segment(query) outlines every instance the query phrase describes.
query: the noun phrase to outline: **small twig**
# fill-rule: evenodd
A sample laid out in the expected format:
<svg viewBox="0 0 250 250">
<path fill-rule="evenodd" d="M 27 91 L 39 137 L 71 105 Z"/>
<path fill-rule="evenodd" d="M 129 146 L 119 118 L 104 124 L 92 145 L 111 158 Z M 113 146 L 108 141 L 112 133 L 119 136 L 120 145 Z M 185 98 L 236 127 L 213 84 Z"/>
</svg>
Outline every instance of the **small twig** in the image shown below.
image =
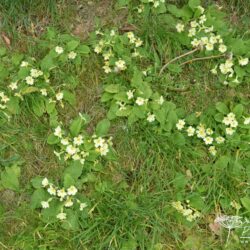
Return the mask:
<svg viewBox="0 0 250 250">
<path fill-rule="evenodd" d="M 192 50 L 177 57 L 176 57 L 165 64 L 161 69 L 159 75 L 161 75 L 164 70 L 165 70 L 168 65 L 178 60 L 179 60 L 179 59 L 194 53 L 200 49 L 198 48 L 196 48 Z"/>
<path fill-rule="evenodd" d="M 225 57 L 225 54 L 221 55 L 217 55 L 213 56 L 202 57 L 191 59 L 180 64 L 180 66 L 182 66 L 186 64 L 192 63 L 196 61 L 199 61 L 212 59 L 216 58 Z"/>
</svg>

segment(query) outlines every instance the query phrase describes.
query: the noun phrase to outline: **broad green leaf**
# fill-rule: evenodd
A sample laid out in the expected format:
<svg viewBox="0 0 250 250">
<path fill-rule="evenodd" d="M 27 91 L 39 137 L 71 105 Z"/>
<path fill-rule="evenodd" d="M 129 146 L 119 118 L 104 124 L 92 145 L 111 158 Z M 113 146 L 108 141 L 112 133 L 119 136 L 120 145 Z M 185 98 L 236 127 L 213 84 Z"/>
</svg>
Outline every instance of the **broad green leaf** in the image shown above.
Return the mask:
<svg viewBox="0 0 250 250">
<path fill-rule="evenodd" d="M 65 188 L 69 188 L 70 186 L 74 186 L 75 184 L 75 180 L 71 175 L 67 173 L 67 174 L 64 175 L 64 186 Z"/>
<path fill-rule="evenodd" d="M 105 86 L 104 90 L 109 93 L 118 93 L 120 88 L 120 85 L 118 84 L 112 84 Z"/>
<path fill-rule="evenodd" d="M 55 134 L 50 134 L 47 140 L 47 143 L 50 145 L 58 144 L 60 142 L 60 138 L 54 135 Z"/>
<path fill-rule="evenodd" d="M 196 8 L 201 5 L 200 0 L 189 0 L 188 4 L 190 8 L 194 10 Z"/>
<path fill-rule="evenodd" d="M 80 45 L 79 47 L 78 45 L 77 52 L 78 52 L 82 54 L 88 54 L 90 51 L 89 47 L 85 45 Z"/>
<path fill-rule="evenodd" d="M 240 118 L 242 116 L 244 109 L 243 105 L 241 104 L 239 104 L 235 106 L 232 111 L 233 111 L 233 113 L 237 116 L 235 117 Z"/>
<path fill-rule="evenodd" d="M 1 186 L 2 186 L 7 189 L 10 189 L 15 191 L 19 191 L 19 183 L 20 171 L 20 167 L 14 165 L 10 167 L 6 167 L 4 171 L 1 174 L 1 178 L 0 182 Z"/>
<path fill-rule="evenodd" d="M 14 114 L 18 114 L 20 113 L 19 98 L 17 97 L 10 97 L 10 99 L 6 106 L 7 106 L 7 108 L 10 112 L 10 113 Z"/>
<path fill-rule="evenodd" d="M 222 102 L 218 102 L 217 104 L 216 102 L 216 109 L 221 113 L 225 115 L 229 113 L 229 110 L 227 106 Z"/>
<path fill-rule="evenodd" d="M 41 207 L 41 203 L 42 201 L 46 201 L 47 200 L 46 198 L 46 194 L 45 190 L 40 188 L 40 189 L 35 190 L 31 197 L 31 207 L 32 209 L 39 208 Z"/>
<path fill-rule="evenodd" d="M 242 204 L 247 210 L 249 213 L 250 211 L 250 197 L 246 196 L 240 199 Z"/>
<path fill-rule="evenodd" d="M 66 46 L 68 50 L 68 51 L 72 51 L 76 49 L 76 48 L 79 44 L 80 42 L 76 40 L 71 40 L 73 41 L 68 42 Z"/>
<path fill-rule="evenodd" d="M 76 99 L 74 94 L 69 91 L 65 90 L 63 90 L 63 99 L 67 101 L 70 105 L 74 106 L 76 103 Z"/>
<path fill-rule="evenodd" d="M 70 175 L 73 179 L 77 180 L 81 175 L 82 174 L 83 166 L 80 162 L 81 161 L 73 161 L 67 169 L 66 167 L 65 174 Z"/>
<path fill-rule="evenodd" d="M 73 136 L 77 136 L 80 132 L 83 124 L 83 120 L 80 116 L 76 118 L 75 118 L 70 125 L 69 130 L 70 128 L 70 131 Z"/>
<path fill-rule="evenodd" d="M 103 136 L 107 135 L 108 131 L 110 127 L 110 121 L 108 119 L 104 119 L 98 123 L 96 127 L 96 132 L 97 136 Z"/>
</svg>

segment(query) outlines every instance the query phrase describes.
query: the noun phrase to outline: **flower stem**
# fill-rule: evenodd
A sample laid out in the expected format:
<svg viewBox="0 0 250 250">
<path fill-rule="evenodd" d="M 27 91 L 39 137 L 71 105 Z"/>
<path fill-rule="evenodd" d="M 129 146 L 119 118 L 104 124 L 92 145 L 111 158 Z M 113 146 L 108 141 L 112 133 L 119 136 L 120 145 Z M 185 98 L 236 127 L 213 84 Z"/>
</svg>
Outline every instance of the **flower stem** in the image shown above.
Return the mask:
<svg viewBox="0 0 250 250">
<path fill-rule="evenodd" d="M 199 61 L 212 59 L 216 58 L 225 57 L 225 54 L 221 55 L 217 55 L 213 56 L 202 57 L 191 59 L 180 64 L 180 66 L 182 66 L 186 64 L 192 63 L 196 61 Z"/>
<path fill-rule="evenodd" d="M 184 57 L 194 53 L 200 49 L 198 48 L 196 48 L 183 54 L 179 56 L 174 58 L 165 64 L 161 69 L 159 75 L 161 75 L 165 69 L 166 69 L 168 65 Z"/>
</svg>

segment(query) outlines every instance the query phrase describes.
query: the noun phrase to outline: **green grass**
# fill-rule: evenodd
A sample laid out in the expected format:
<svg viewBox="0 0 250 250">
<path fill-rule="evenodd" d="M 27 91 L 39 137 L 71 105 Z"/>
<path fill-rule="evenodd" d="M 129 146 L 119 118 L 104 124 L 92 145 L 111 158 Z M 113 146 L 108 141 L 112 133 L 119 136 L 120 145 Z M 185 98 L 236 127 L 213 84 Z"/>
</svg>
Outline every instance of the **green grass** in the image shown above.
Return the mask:
<svg viewBox="0 0 250 250">
<path fill-rule="evenodd" d="M 114 144 L 118 157 L 118 162 L 107 163 L 104 170 L 95 176 L 96 180 L 86 187 L 85 193 L 94 200 L 89 219 L 82 223 L 81 230 L 76 232 L 66 231 L 57 224 L 44 224 L 36 211 L 29 209 L 29 200 L 32 190 L 29 182 L 35 176 L 50 176 L 58 180 L 63 168 L 58 165 L 52 149 L 46 145 L 48 119 L 36 117 L 29 108 L 29 104 L 25 103 L 25 111 L 10 124 L 6 124 L 1 127 L 0 143 L 5 147 L 1 153 L 1 164 L 7 159 L 14 156 L 22 161 L 21 193 L 15 194 L 4 191 L 0 192 L 0 249 L 26 250 L 33 249 L 56 249 L 60 250 L 91 249 L 122 249 L 131 250 L 137 244 L 137 249 L 153 250 L 168 249 L 225 249 L 225 234 L 221 237 L 213 235 L 208 227 L 217 211 L 211 211 L 212 206 L 219 203 L 220 198 L 224 197 L 226 202 L 236 200 L 244 194 L 246 187 L 229 172 L 211 170 L 207 171 L 205 166 L 210 164 L 203 148 L 199 144 L 196 148 L 186 147 L 179 147 L 160 134 L 154 133 L 145 125 L 137 125 L 130 129 L 124 121 L 117 121 L 113 124 L 111 132 L 114 139 Z M 10 1 L 4 0 L 0 2 L 1 23 L 3 30 L 11 39 L 14 45 L 12 51 L 25 50 L 30 51 L 36 55 L 41 54 L 32 45 L 32 39 L 39 39 L 44 27 L 55 26 L 61 31 L 70 31 L 70 26 L 77 14 L 77 8 L 74 1 Z M 207 74 L 211 62 L 205 62 L 186 66 L 183 73 L 175 79 L 167 81 L 163 78 L 165 85 L 159 84 L 158 88 L 165 92 L 168 99 L 173 101 L 179 107 L 184 107 L 185 111 L 204 111 L 210 105 L 223 98 L 224 100 L 239 99 L 239 94 L 246 98 L 249 92 L 249 86 L 245 85 L 238 89 L 222 92 L 212 75 Z M 77 71 L 80 83 L 77 89 L 77 107 L 59 110 L 63 121 L 68 121 L 81 112 L 89 113 L 92 118 L 89 129 L 92 130 L 97 121 L 105 116 L 105 108 L 99 101 L 103 76 L 98 58 L 94 54 L 84 68 Z M 195 223 L 190 226 L 171 206 L 171 202 L 181 198 L 192 197 L 192 190 L 198 190 L 205 198 L 207 206 L 203 212 L 207 216 L 198 221 L 202 226 Z M 240 24 L 238 33 L 248 28 L 250 3 L 242 1 L 226 1 L 222 3 L 227 11 L 229 18 L 234 25 Z M 139 29 L 150 46 L 155 38 L 159 51 L 165 51 L 166 56 L 172 58 L 178 49 L 170 41 L 166 41 L 164 31 L 160 26 L 152 33 L 150 25 L 141 22 Z M 182 92 L 168 91 L 169 88 L 181 88 L 189 86 L 188 91 Z M 235 241 L 229 249 L 245 249 Z M 229 206 L 228 211 L 235 212 Z M 193 175 L 189 177 L 188 171 Z M 237 20 L 232 18 L 237 15 Z M 161 58 L 162 62 L 167 58 Z M 179 0 L 180 5 L 184 2 Z"/>
</svg>

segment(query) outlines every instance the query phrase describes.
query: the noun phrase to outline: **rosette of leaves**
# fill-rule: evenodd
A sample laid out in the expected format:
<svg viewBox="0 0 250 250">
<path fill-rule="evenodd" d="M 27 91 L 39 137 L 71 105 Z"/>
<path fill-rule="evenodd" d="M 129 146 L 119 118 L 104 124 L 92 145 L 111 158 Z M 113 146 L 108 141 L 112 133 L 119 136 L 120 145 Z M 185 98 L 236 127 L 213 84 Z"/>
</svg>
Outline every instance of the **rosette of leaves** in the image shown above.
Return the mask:
<svg viewBox="0 0 250 250">
<path fill-rule="evenodd" d="M 91 39 L 93 42 L 93 47 L 95 52 L 103 57 L 103 69 L 106 74 L 115 73 L 119 73 L 125 71 L 131 71 L 138 61 L 142 61 L 142 58 L 146 56 L 146 52 L 143 46 L 143 41 L 132 32 L 126 32 L 121 34 L 115 29 L 109 30 L 103 32 L 99 31 L 93 32 Z"/>
<path fill-rule="evenodd" d="M 51 118 L 51 123 L 55 122 L 57 115 L 56 104 L 59 103 L 63 108 L 63 100 L 73 105 L 75 104 L 75 97 L 73 91 L 77 84 L 74 74 L 75 74 L 73 68 L 81 65 L 82 57 L 87 55 L 90 52 L 88 46 L 81 44 L 78 39 L 68 35 L 58 35 L 49 30 L 46 36 L 46 41 L 38 42 L 37 46 L 41 46 L 41 51 L 46 51 L 39 58 L 29 57 L 28 55 L 20 54 L 9 55 L 5 49 L 0 50 L 1 61 L 0 70 L 0 75 L 1 109 L 7 118 L 12 114 L 20 114 L 20 104 L 23 100 L 27 101 L 36 115 L 41 116 L 45 113 L 49 114 Z M 49 50 L 48 52 L 48 46 L 50 46 Z"/>
<path fill-rule="evenodd" d="M 114 160 L 114 153 L 112 147 L 112 137 L 108 137 L 108 131 L 110 126 L 110 122 L 106 119 L 102 120 L 98 123 L 92 136 L 87 132 L 86 127 L 90 119 L 88 115 L 79 114 L 79 116 L 74 119 L 69 126 L 69 129 L 63 129 L 60 123 L 53 131 L 49 136 L 47 140 L 48 144 L 53 145 L 54 147 L 54 152 L 57 157 L 62 164 L 69 166 L 66 171 L 73 172 L 77 169 L 78 173 L 77 176 L 79 177 L 84 169 L 84 173 L 89 172 L 92 170 L 96 171 L 100 171 L 103 167 L 102 162 L 103 157 L 110 160 Z M 76 169 L 75 164 L 79 164 Z"/>
<path fill-rule="evenodd" d="M 245 81 L 249 76 L 250 71 L 249 60 L 250 55 L 248 49 L 250 42 L 250 40 L 240 38 L 236 32 L 232 32 L 234 27 L 230 27 L 225 21 L 226 15 L 216 6 L 212 5 L 205 9 L 200 5 L 202 1 L 196 0 L 190 0 L 187 5 L 185 5 L 181 8 L 177 8 L 175 5 L 167 4 L 167 14 L 162 16 L 162 22 L 167 31 L 168 37 L 177 48 L 185 50 L 183 54 L 171 60 L 161 69 L 161 74 L 165 68 L 174 73 L 180 73 L 184 65 L 196 62 L 197 61 L 204 62 L 207 60 L 214 60 L 214 67 L 210 69 L 213 74 L 218 75 L 218 78 L 223 85 L 236 86 Z"/>
<path fill-rule="evenodd" d="M 35 189 L 31 197 L 31 209 L 41 209 L 41 217 L 43 221 L 47 223 L 51 223 L 60 222 L 62 227 L 66 229 L 73 230 L 77 230 L 79 227 L 79 222 L 87 219 L 90 206 L 90 202 L 87 196 L 82 193 L 81 188 L 81 184 L 75 179 L 68 175 L 65 175 L 62 183 L 55 184 L 50 180 L 46 178 L 39 177 L 35 177 L 31 182 L 34 189 Z"/>
<path fill-rule="evenodd" d="M 250 133 L 250 116 L 243 104 L 236 104 L 231 103 L 227 104 L 220 102 L 213 106 L 207 109 L 204 113 L 198 112 L 188 115 L 178 122 L 176 126 L 179 131 L 191 140 L 191 144 L 196 145 L 200 140 L 212 155 L 219 157 L 226 154 L 249 155 L 250 145 L 249 147 Z"/>
<path fill-rule="evenodd" d="M 122 84 L 118 83 L 110 84 L 104 86 L 104 92 L 101 99 L 102 102 L 106 103 L 109 108 L 107 116 L 110 120 L 114 119 L 118 117 L 123 117 L 127 119 L 129 126 L 138 121 L 148 123 L 165 131 L 170 132 L 175 125 L 177 118 L 177 111 L 175 105 L 171 102 L 167 102 L 158 92 L 154 92 L 151 87 L 151 84 L 145 80 L 143 80 L 143 75 L 141 71 L 135 70 L 134 75 L 129 85 Z"/>
</svg>

